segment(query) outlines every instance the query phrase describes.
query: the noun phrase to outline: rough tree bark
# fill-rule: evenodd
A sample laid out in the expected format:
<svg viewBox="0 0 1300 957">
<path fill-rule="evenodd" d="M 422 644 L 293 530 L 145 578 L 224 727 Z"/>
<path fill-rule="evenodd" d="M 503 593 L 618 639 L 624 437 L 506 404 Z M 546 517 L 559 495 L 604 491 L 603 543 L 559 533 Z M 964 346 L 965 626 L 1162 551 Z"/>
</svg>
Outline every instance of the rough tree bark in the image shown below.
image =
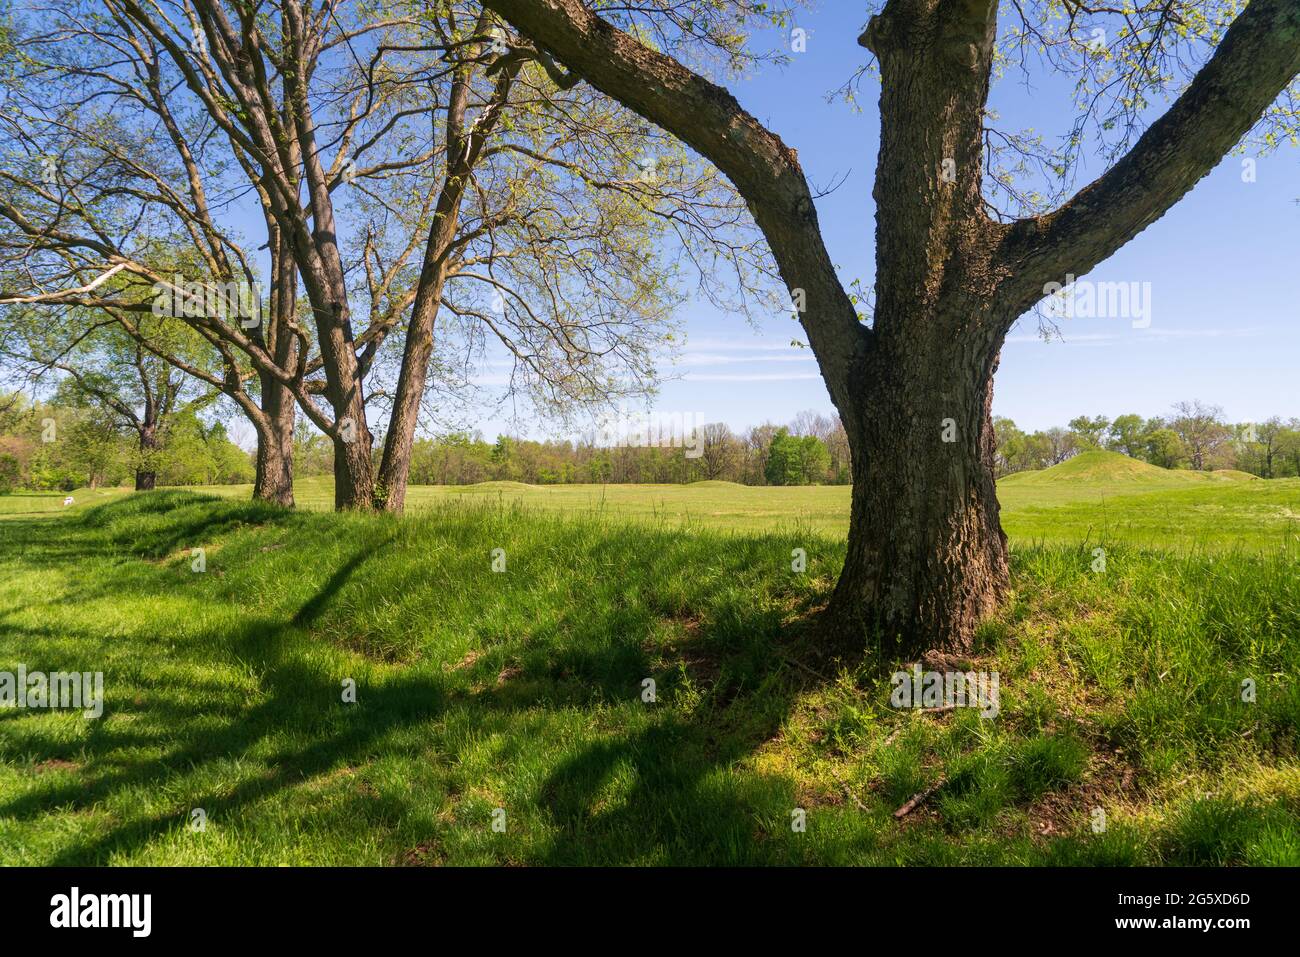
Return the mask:
<svg viewBox="0 0 1300 957">
<path fill-rule="evenodd" d="M 846 421 L 854 479 L 847 560 L 828 610 L 835 627 L 913 646 L 940 639 L 948 647 L 966 647 L 977 622 L 995 609 L 1008 587 L 1007 547 L 993 481 L 992 388 L 1002 338 L 994 332 L 995 293 L 1006 272 L 996 255 L 1000 228 L 984 214 L 980 189 L 983 105 L 987 98 L 996 24 L 996 3 L 948 4 L 956 11 L 942 17 L 922 3 L 894 4 L 874 19 L 860 41 L 871 48 L 880 63 L 882 136 L 873 194 L 877 207 L 877 283 L 872 345 L 861 362 L 860 380 L 842 399 L 854 412 Z"/>
<path fill-rule="evenodd" d="M 848 557 L 828 610 L 829 623 L 861 640 L 873 637 L 910 652 L 932 647 L 968 650 L 981 618 L 994 609 L 1008 586 L 1007 554 L 994 489 L 991 419 L 992 378 L 1010 325 L 1044 296 L 1044 285 L 1087 272 L 1164 213 L 1232 148 L 1300 69 L 1300 4 L 1295 0 L 1252 0 L 1187 90 L 1112 169 L 1055 212 L 1009 224 L 996 223 L 983 210 L 981 135 L 999 0 L 889 0 L 860 40 L 880 60 L 882 133 L 876 180 L 876 310 L 870 328 L 860 322 L 835 274 L 819 231 L 813 201 L 795 154 L 720 88 L 602 20 L 578 0 L 484 0 L 573 72 L 687 143 L 727 175 L 747 200 L 788 286 L 806 299 L 801 321 L 849 437 L 854 483 Z"/>
<path fill-rule="evenodd" d="M 263 381 L 262 409 L 267 413 L 267 424 L 255 423 L 257 438 L 256 468 L 253 498 L 289 507 L 294 506 L 292 438 L 295 416 L 292 396 L 287 389 L 277 383 L 269 387 L 267 382 Z"/>
<path fill-rule="evenodd" d="M 293 481 L 293 434 L 295 422 L 295 398 L 290 388 L 279 379 L 265 371 L 259 371 L 261 416 L 252 417 L 257 433 L 256 472 L 253 499 L 273 502 L 288 507 L 294 506 Z M 270 314 L 267 318 L 265 347 L 281 369 L 293 369 L 297 362 L 297 341 L 290 328 L 297 318 L 296 273 L 289 243 L 278 229 L 272 228 L 273 257 Z"/>
<path fill-rule="evenodd" d="M 337 240 L 337 228 L 328 175 L 322 164 L 316 126 L 308 98 L 307 82 L 318 51 L 319 38 L 310 28 L 302 6 L 295 0 L 286 0 L 283 10 L 288 56 L 285 72 L 286 108 L 290 110 L 293 128 L 277 135 L 265 130 L 266 141 L 279 147 L 290 160 L 281 165 L 301 161 L 312 225 L 309 232 L 300 207 L 287 208 L 284 196 L 273 192 L 276 218 L 292 239 L 298 266 L 314 313 L 326 381 L 324 394 L 334 413 L 334 426 L 330 434 L 334 449 L 335 509 L 371 509 L 374 498 L 374 471 L 371 456 L 372 437 L 367 424 L 363 386 L 354 345 L 346 279 Z M 295 204 L 298 180 L 296 168 L 292 179 Z M 260 119 L 266 123 L 276 114 L 269 112 Z"/>
<path fill-rule="evenodd" d="M 135 475 L 135 491 L 141 491 L 156 489 L 157 473 L 150 463 L 159 446 L 156 424 L 147 420 L 141 426 L 138 433 L 138 451 L 141 457 L 142 466 L 137 469 Z"/>
</svg>

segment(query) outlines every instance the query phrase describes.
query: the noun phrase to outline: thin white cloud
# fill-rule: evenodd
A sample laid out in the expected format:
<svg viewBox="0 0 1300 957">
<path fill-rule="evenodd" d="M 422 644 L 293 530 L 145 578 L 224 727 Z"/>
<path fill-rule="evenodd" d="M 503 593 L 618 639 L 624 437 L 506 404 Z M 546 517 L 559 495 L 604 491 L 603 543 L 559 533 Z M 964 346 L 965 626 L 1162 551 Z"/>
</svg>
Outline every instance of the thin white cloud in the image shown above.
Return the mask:
<svg viewBox="0 0 1300 957">
<path fill-rule="evenodd" d="M 740 374 L 705 374 L 689 373 L 682 377 L 684 381 L 697 382 L 772 382 L 818 380 L 822 377 L 818 373 L 808 373 Z"/>
<path fill-rule="evenodd" d="M 686 366 L 698 366 L 753 363 L 762 362 L 814 362 L 816 358 L 806 351 L 797 353 L 770 355 L 730 355 L 710 353 L 692 353 L 681 356 L 680 364 Z"/>
<path fill-rule="evenodd" d="M 705 350 L 718 350 L 731 351 L 735 350 L 752 351 L 778 351 L 809 352 L 806 348 L 790 345 L 791 339 L 780 340 L 760 339 L 723 339 L 702 337 L 697 339 L 689 338 L 686 344 L 691 348 Z"/>
<path fill-rule="evenodd" d="M 1255 337 L 1271 331 L 1261 327 L 1251 327 L 1227 329 L 1172 329 L 1154 327 L 1145 329 L 1126 329 L 1122 331 L 1101 333 L 1063 333 L 1061 337 L 1053 336 L 1049 341 L 1038 335 L 1026 335 L 1008 336 L 1005 341 L 1009 344 L 1031 343 L 1068 345 L 1073 344 L 1100 344 L 1116 342 L 1129 343 L 1154 342 L 1184 339 L 1207 338 L 1236 338 Z"/>
</svg>

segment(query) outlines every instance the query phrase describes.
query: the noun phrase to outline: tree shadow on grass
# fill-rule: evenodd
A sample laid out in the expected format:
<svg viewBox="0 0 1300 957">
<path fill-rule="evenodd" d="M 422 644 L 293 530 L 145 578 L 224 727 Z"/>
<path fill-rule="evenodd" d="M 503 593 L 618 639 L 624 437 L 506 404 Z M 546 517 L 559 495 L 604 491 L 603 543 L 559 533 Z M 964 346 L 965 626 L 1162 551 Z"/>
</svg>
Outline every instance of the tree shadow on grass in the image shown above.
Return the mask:
<svg viewBox="0 0 1300 957">
<path fill-rule="evenodd" d="M 279 506 L 261 502 L 238 502 L 184 491 L 164 490 L 139 493 L 99 505 L 79 514 L 55 519 L 9 519 L 0 524 L 0 562 L 20 560 L 29 567 L 54 567 L 72 561 L 105 558 L 158 560 L 183 548 L 198 547 L 239 528 L 273 524 L 290 524 L 301 520 L 301 516 Z"/>
<path fill-rule="evenodd" d="M 526 667 L 497 677 L 424 668 L 396 674 L 361 692 L 359 705 L 343 705 L 338 676 L 303 659 L 312 630 L 390 537 L 355 551 L 293 615 L 264 616 L 205 640 L 258 673 L 262 700 L 181 732 L 97 729 L 77 749 L 88 761 L 78 780 L 37 786 L 0 807 L 0 816 L 31 820 L 58 808 L 90 809 L 139 788 L 175 790 L 178 779 L 247 758 L 269 765 L 267 772 L 185 796 L 185 805 L 117 824 L 95 838 L 65 845 L 49 863 L 67 865 L 129 858 L 185 824 L 190 806 L 203 807 L 211 819 L 228 821 L 280 792 L 376 757 L 389 735 L 436 721 L 453 707 L 518 751 L 527 724 L 514 716 L 576 706 L 591 716 L 634 699 L 652 663 L 665 701 L 695 699 L 693 707 L 667 707 L 648 722 L 574 745 L 527 798 L 552 825 L 550 840 L 529 858 L 551 864 L 658 862 L 705 864 L 786 861 L 799 852 L 773 834 L 788 830 L 796 785 L 782 774 L 734 773 L 734 767 L 775 735 L 800 698 L 847 661 L 837 652 L 809 667 L 790 665 L 792 655 L 804 659 L 819 647 L 812 621 L 790 630 L 767 610 L 732 599 L 692 625 L 687 637 L 647 658 L 642 636 L 628 631 L 640 621 L 615 602 L 596 615 L 573 610 L 540 633 L 514 637 L 513 654 L 527 650 Z M 162 552 L 201 533 L 234 527 L 253 514 L 226 503 L 208 523 L 198 514 L 181 531 L 146 529 L 145 547 Z M 652 586 L 657 569 L 676 560 L 671 554 L 639 554 L 645 542 L 602 542 L 600 559 Z M 190 716 L 181 693 L 152 697 L 146 710 L 162 724 Z M 164 747 L 175 744 L 162 758 L 125 763 L 124 750 Z M 146 502 L 146 516 L 170 515 L 187 503 Z M 61 745 L 32 738 L 33 760 L 48 759 Z M 671 611 L 651 603 L 639 613 L 662 619 Z M 560 680 L 582 697 L 566 702 L 557 693 Z M 399 816 L 404 808 L 393 804 L 384 813 Z M 484 601 L 510 601 L 504 591 Z"/>
<path fill-rule="evenodd" d="M 81 749 L 91 760 L 109 760 L 107 769 L 57 787 L 43 787 L 0 806 L 0 816 L 31 820 L 59 807 L 91 808 L 138 787 L 169 788 L 177 777 L 250 756 L 270 769 L 265 773 L 186 797 L 184 805 L 122 823 L 92 840 L 68 844 L 48 862 L 55 865 L 99 864 L 130 857 L 185 824 L 190 807 L 202 807 L 211 821 L 238 821 L 242 813 L 280 792 L 347 767 L 362 765 L 384 750 L 387 735 L 438 720 L 450 706 L 467 709 L 484 733 L 520 734 L 515 716 L 551 704 L 548 692 L 509 687 L 521 676 L 470 695 L 452 688 L 444 674 L 427 672 L 363 688 L 358 706 L 341 704 L 338 679 L 280 653 L 289 631 L 264 621 L 250 623 L 231 651 L 260 665 L 265 699 L 212 729 L 193 732 L 162 758 L 128 765 L 117 763 L 124 748 L 160 742 L 133 741 L 131 730 L 94 735 Z M 732 688 L 725 659 L 717 682 L 706 693 L 726 702 L 685 716 L 669 714 L 652 725 L 583 744 L 549 773 L 532 800 L 556 828 L 536 862 L 560 865 L 587 863 L 756 863 L 789 859 L 784 842 L 769 840 L 768 829 L 788 829 L 794 785 L 780 776 L 731 775 L 728 770 L 774 735 L 800 695 L 818 682 L 800 670 L 777 666 L 762 687 Z M 631 775 L 633 782 L 613 809 L 605 805 L 611 778 Z M 266 752 L 266 742 L 288 729 L 311 743 Z M 400 816 L 404 808 L 393 806 L 384 813 Z"/>
<path fill-rule="evenodd" d="M 556 828 L 543 860 L 551 865 L 658 863 L 680 865 L 736 865 L 798 862 L 806 850 L 791 838 L 790 815 L 799 802 L 796 781 L 780 773 L 765 773 L 755 765 L 735 774 L 737 766 L 775 738 L 801 698 L 825 685 L 840 667 L 856 668 L 860 657 L 829 646 L 818 651 L 817 618 L 808 616 L 765 641 L 766 667 L 756 669 L 751 659 L 756 647 L 735 647 L 700 667 L 704 672 L 680 690 L 703 696 L 689 711 L 674 709 L 636 732 L 595 741 L 555 767 L 540 787 L 540 799 Z M 679 691 L 672 681 L 659 687 L 671 697 Z M 708 634 L 703 632 L 695 641 L 708 645 Z"/>
<path fill-rule="evenodd" d="M 264 619 L 246 624 L 239 633 L 221 636 L 229 653 L 257 667 L 266 700 L 217 729 L 192 738 L 161 758 L 114 769 L 64 786 L 39 788 L 0 806 L 0 817 L 30 819 L 48 812 L 51 807 L 92 807 L 124 789 L 151 784 L 161 785 L 174 776 L 225 758 L 243 755 L 290 724 L 320 731 L 320 740 L 306 748 L 278 751 L 264 759 L 276 769 L 271 773 L 242 783 L 232 791 L 205 795 L 197 802 L 210 814 L 231 812 L 338 766 L 364 757 L 375 742 L 394 729 L 430 719 L 442 711 L 447 693 L 442 681 L 424 675 L 384 682 L 380 687 L 366 690 L 363 703 L 350 712 L 342 701 L 338 676 L 324 673 L 293 657 L 298 628 L 308 626 L 358 569 L 383 546 L 364 547 L 344 563 L 288 623 Z M 177 826 L 177 815 L 169 813 L 123 824 L 92 843 L 71 846 L 49 862 L 55 866 L 104 861 L 115 852 L 135 850 Z M 88 740 L 75 745 L 76 753 L 104 759 L 126 748 L 156 745 L 162 737 L 92 727 Z M 170 712 L 177 718 L 193 717 L 192 711 L 153 702 L 148 711 Z M 42 742 L 35 761 L 68 756 Z"/>
</svg>

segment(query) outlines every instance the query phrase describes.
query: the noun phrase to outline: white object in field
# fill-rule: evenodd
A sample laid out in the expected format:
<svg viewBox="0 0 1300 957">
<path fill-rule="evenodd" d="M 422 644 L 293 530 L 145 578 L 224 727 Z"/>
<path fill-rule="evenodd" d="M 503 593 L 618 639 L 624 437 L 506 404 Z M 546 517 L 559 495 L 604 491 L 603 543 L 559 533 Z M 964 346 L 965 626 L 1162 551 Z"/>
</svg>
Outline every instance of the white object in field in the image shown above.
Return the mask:
<svg viewBox="0 0 1300 957">
<path fill-rule="evenodd" d="M 69 506 L 74 504 L 74 499 L 72 496 L 68 496 L 64 499 L 63 506 Z"/>
</svg>

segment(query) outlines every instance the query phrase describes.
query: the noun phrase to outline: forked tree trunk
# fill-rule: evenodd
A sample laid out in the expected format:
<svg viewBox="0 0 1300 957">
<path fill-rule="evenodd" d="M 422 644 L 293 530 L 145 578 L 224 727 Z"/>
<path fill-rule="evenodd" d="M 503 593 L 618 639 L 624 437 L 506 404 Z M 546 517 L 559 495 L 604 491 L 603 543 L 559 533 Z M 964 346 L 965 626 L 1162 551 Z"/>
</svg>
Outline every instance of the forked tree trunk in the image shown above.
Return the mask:
<svg viewBox="0 0 1300 957">
<path fill-rule="evenodd" d="M 333 446 L 336 510 L 370 510 L 374 503 L 374 471 L 371 455 L 371 437 L 366 418 L 363 371 L 359 366 L 348 301 L 348 285 L 337 244 L 338 233 L 329 180 L 316 141 L 316 128 L 306 90 L 306 74 L 288 69 L 284 74 L 286 109 L 295 134 L 290 151 L 296 193 L 299 160 L 308 191 L 311 220 L 309 232 L 299 210 L 290 213 L 276 195 L 277 220 L 289 235 L 294 251 L 294 260 L 312 308 L 325 383 L 324 394 L 334 414 Z M 300 6 L 285 5 L 285 26 L 296 57 L 310 44 L 310 29 Z"/>
<path fill-rule="evenodd" d="M 414 439 L 420 405 L 424 395 L 433 344 L 434 323 L 449 273 L 448 256 L 459 226 L 460 207 L 474 167 L 487 138 L 498 121 L 519 67 L 517 62 L 499 71 L 492 99 L 466 136 L 463 125 L 471 87 L 472 67 L 463 63 L 456 73 L 448 109 L 448 155 L 460 158 L 448 170 L 436 204 L 435 218 L 429 232 L 405 346 L 376 485 L 376 507 L 395 513 L 403 512 Z M 488 23 L 485 11 L 479 24 L 480 29 Z"/>
<path fill-rule="evenodd" d="M 983 196 L 988 91 L 994 60 L 999 0 L 886 0 L 859 40 L 878 57 L 882 135 L 876 173 L 876 303 L 870 333 L 860 327 L 822 240 L 815 205 L 796 155 L 717 86 L 600 18 L 584 0 L 484 0 L 493 9 L 602 91 L 674 134 L 721 169 L 743 194 L 797 303 L 807 336 L 850 439 L 854 487 L 847 561 L 829 609 L 833 623 L 917 650 L 927 647 L 969 650 L 979 620 L 1007 589 L 1007 559 L 993 483 L 991 391 L 1000 345 L 1013 322 L 1069 275 L 1084 275 L 1157 219 L 1221 161 L 1300 71 L 1300 5 L 1294 0 L 1252 0 L 1233 21 L 1213 55 L 1173 104 L 1107 172 L 1053 212 L 1004 224 L 989 218 Z"/>
<path fill-rule="evenodd" d="M 964 351 L 950 342 L 935 343 L 934 350 L 918 349 L 913 341 L 906 356 L 879 365 L 848 425 L 853 483 L 847 558 L 827 612 L 833 627 L 858 643 L 864 640 L 895 653 L 919 653 L 938 645 L 949 651 L 970 651 L 979 622 L 996 609 L 1008 590 L 1007 540 L 1000 525 L 993 470 L 995 444 L 991 420 L 992 376 L 997 360 L 972 366 Z"/>
</svg>

